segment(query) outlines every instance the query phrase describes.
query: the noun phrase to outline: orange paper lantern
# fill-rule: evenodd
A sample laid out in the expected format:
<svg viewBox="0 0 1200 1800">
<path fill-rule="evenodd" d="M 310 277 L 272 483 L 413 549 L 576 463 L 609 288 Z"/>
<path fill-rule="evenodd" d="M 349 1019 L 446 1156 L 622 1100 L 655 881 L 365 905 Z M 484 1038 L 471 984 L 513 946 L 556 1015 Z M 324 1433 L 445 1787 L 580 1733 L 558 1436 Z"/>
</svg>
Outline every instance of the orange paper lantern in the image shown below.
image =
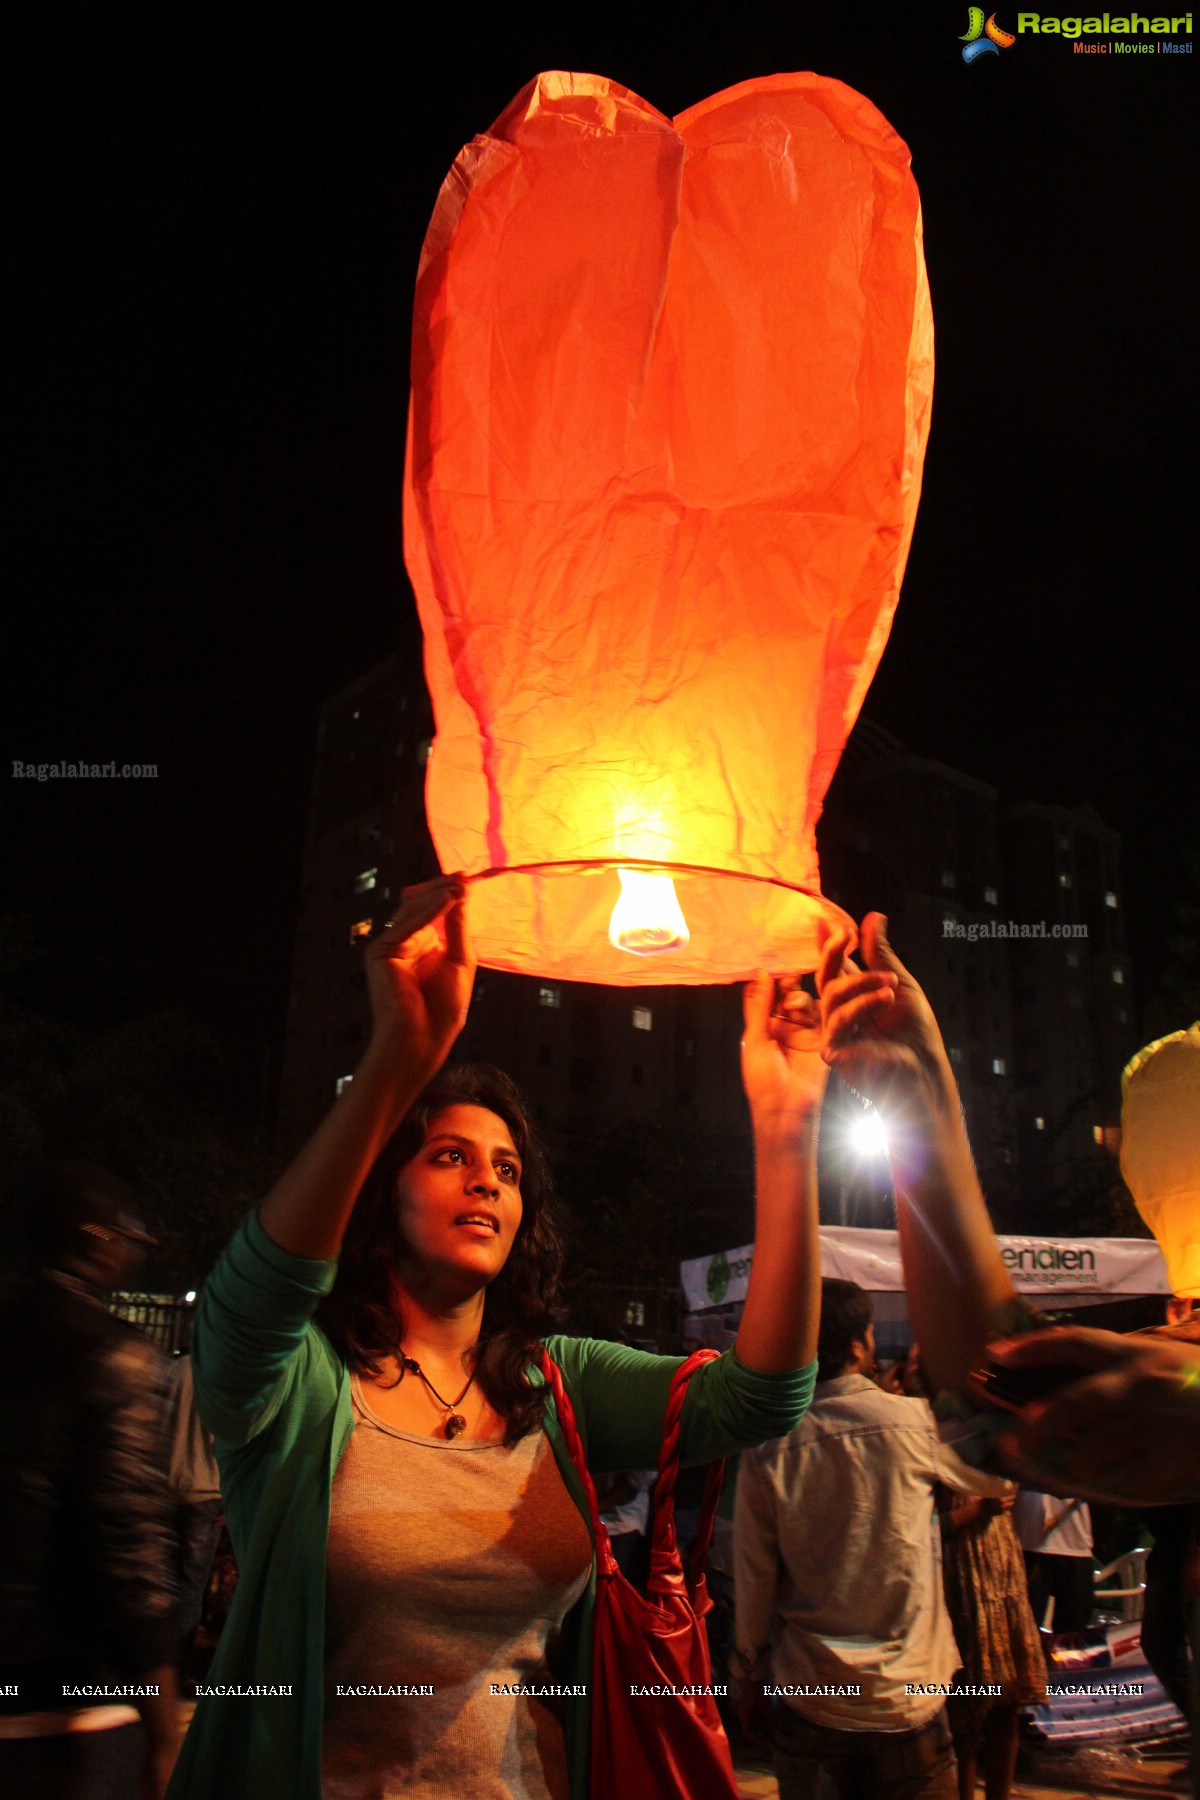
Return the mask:
<svg viewBox="0 0 1200 1800">
<path fill-rule="evenodd" d="M 1177 1295 L 1200 1299 L 1200 1022 L 1144 1047 L 1127 1065 L 1122 1078 L 1121 1169 L 1140 1212 L 1162 1249 L 1172 1290 Z"/>
<path fill-rule="evenodd" d="M 439 193 L 417 281 L 406 505 L 406 554 L 422 617 L 437 732 L 426 783 L 429 821 L 442 866 L 476 876 L 471 913 L 482 962 L 506 969 L 610 984 L 702 983 L 815 964 L 818 918 L 839 913 L 821 898 L 813 834 L 827 786 L 885 644 L 914 523 L 932 388 L 932 332 L 917 195 L 906 147 L 871 104 L 842 84 L 810 74 L 777 75 L 734 86 L 670 120 L 616 82 L 553 72 L 533 80 L 491 129 L 464 148 Z M 678 905 L 660 921 L 644 912 L 646 894 Z"/>
</svg>

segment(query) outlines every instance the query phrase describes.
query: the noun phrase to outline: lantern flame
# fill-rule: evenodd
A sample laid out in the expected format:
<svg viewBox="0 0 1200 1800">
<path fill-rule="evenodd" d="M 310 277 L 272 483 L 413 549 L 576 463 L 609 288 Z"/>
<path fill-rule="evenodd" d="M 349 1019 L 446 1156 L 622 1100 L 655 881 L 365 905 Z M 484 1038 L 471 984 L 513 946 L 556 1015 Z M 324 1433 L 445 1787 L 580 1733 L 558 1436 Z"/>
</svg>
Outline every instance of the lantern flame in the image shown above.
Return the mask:
<svg viewBox="0 0 1200 1800">
<path fill-rule="evenodd" d="M 690 942 L 690 933 L 670 875 L 620 868 L 618 872 L 621 890 L 610 919 L 608 938 L 615 948 L 639 956 L 655 955 L 684 948 Z"/>
</svg>

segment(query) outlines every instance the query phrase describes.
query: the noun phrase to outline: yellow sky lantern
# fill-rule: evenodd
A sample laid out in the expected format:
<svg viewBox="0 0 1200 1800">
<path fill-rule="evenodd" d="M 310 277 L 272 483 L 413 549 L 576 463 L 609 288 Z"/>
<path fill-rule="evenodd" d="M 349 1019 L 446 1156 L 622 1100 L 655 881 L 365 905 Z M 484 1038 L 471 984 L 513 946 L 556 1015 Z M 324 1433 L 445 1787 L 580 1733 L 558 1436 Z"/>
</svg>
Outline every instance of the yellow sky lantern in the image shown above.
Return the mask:
<svg viewBox="0 0 1200 1800">
<path fill-rule="evenodd" d="M 1148 1045 L 1130 1061 L 1123 1073 L 1121 1169 L 1142 1217 L 1153 1232 L 1163 1252 L 1173 1293 L 1200 1299 L 1200 1022 Z"/>
<path fill-rule="evenodd" d="M 406 558 L 420 608 L 437 733 L 426 777 L 429 822 L 442 867 L 472 876 L 472 922 L 482 963 L 526 973 L 614 984 L 702 983 L 815 965 L 817 920 L 843 916 L 821 896 L 814 833 L 826 789 L 886 642 L 915 520 L 932 393 L 932 328 L 917 194 L 905 145 L 869 101 L 837 81 L 793 73 L 744 82 L 670 119 L 612 80 L 552 72 L 530 82 L 487 133 L 465 146 L 444 183 L 427 233 L 417 283 L 405 504 Z"/>
</svg>

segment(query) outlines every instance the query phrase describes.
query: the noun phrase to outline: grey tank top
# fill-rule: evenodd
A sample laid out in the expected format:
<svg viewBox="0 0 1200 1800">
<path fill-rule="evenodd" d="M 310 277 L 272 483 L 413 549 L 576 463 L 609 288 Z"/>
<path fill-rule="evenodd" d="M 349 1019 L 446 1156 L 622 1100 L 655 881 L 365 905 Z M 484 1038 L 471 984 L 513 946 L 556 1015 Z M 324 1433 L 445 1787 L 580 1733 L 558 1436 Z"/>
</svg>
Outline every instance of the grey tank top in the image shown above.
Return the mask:
<svg viewBox="0 0 1200 1800">
<path fill-rule="evenodd" d="M 398 1430 L 376 1417 L 356 1377 L 351 1389 L 356 1426 L 334 1477 L 327 1559 L 323 1800 L 443 1800 L 448 1793 L 476 1800 L 564 1800 L 569 1795 L 560 1699 L 492 1690 L 567 1683 L 555 1655 L 563 1619 L 585 1590 L 591 1568 L 591 1536 L 562 1479 L 548 1439 L 539 1429 L 514 1446 L 430 1439 Z"/>
</svg>

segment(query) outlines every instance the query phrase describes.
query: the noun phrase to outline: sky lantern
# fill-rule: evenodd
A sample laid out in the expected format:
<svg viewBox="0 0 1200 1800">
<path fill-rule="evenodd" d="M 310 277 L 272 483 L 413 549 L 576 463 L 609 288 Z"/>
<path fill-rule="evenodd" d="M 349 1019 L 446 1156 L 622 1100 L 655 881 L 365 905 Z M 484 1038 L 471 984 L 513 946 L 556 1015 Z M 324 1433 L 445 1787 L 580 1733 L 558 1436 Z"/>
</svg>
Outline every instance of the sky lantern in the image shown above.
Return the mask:
<svg viewBox="0 0 1200 1800">
<path fill-rule="evenodd" d="M 437 733 L 426 776 L 428 817 L 442 867 L 472 876 L 472 924 L 483 963 L 520 972 L 612 984 L 707 983 L 815 965 L 818 920 L 843 915 L 821 896 L 814 833 L 826 789 L 887 639 L 913 529 L 930 411 L 933 337 L 917 194 L 905 145 L 869 101 L 839 82 L 801 73 L 745 81 L 670 119 L 617 83 L 591 75 L 546 72 L 527 85 L 491 128 L 463 149 L 440 190 L 417 277 L 405 508 L 406 558 L 420 608 Z"/>
<path fill-rule="evenodd" d="M 1148 1045 L 1130 1061 L 1123 1073 L 1121 1170 L 1142 1217 L 1153 1232 L 1163 1252 L 1173 1293 L 1200 1299 L 1200 1022 Z"/>
</svg>

